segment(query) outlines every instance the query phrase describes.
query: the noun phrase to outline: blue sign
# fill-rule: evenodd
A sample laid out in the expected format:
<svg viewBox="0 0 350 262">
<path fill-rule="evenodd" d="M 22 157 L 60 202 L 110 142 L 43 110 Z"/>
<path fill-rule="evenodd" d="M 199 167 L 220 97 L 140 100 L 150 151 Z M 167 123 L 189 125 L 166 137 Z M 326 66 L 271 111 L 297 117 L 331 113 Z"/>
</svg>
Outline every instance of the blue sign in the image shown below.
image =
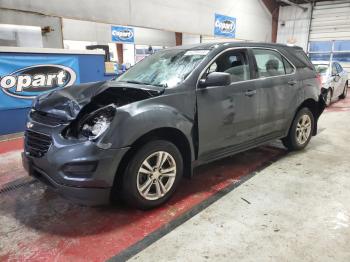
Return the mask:
<svg viewBox="0 0 350 262">
<path fill-rule="evenodd" d="M 32 103 L 32 99 L 41 94 L 80 83 L 79 74 L 79 65 L 77 57 L 71 56 L 61 56 L 36 55 L 37 56 L 0 54 L 0 110 L 8 109 L 23 108 L 29 107 Z"/>
<path fill-rule="evenodd" d="M 221 36 L 231 38 L 235 38 L 236 26 L 236 18 L 218 14 L 215 14 L 214 32 L 214 36 Z"/>
<path fill-rule="evenodd" d="M 129 27 L 116 26 L 112 26 L 111 29 L 112 40 L 113 42 L 126 43 L 134 43 L 134 29 Z"/>
</svg>

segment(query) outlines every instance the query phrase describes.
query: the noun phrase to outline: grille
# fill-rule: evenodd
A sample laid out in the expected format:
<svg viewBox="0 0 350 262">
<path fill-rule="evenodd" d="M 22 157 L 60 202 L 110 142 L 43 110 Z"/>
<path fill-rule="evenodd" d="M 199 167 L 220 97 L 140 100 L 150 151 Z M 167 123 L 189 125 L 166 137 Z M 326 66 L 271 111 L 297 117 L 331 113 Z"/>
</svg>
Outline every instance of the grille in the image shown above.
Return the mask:
<svg viewBox="0 0 350 262">
<path fill-rule="evenodd" d="M 52 141 L 50 136 L 32 131 L 28 130 L 25 133 L 25 149 L 31 156 L 38 157 L 42 157 L 48 150 L 50 146 Z"/>
<path fill-rule="evenodd" d="M 38 111 L 34 110 L 36 111 L 31 111 L 30 114 L 31 119 L 35 121 L 36 122 L 51 126 L 56 126 L 64 123 L 65 121 L 62 119 L 54 115 L 43 112 Z"/>
</svg>

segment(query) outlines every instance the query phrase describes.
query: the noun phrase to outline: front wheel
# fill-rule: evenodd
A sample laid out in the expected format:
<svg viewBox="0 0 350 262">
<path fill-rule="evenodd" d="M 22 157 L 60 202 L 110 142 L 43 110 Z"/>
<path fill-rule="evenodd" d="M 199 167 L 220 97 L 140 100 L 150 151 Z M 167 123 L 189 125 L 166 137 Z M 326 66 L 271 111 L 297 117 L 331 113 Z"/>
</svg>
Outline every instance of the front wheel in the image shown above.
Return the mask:
<svg viewBox="0 0 350 262">
<path fill-rule="evenodd" d="M 332 101 L 333 92 L 331 88 L 330 87 L 327 91 L 326 96 L 326 105 L 327 107 L 330 106 L 330 105 Z"/>
<path fill-rule="evenodd" d="M 299 110 L 291 126 L 289 131 L 288 136 L 282 139 L 283 144 L 290 150 L 300 150 L 306 147 L 310 140 L 312 136 L 314 129 L 314 117 L 311 111 L 307 108 L 303 108 Z"/>
<path fill-rule="evenodd" d="M 168 200 L 174 192 L 182 176 L 183 170 L 183 161 L 182 156 L 177 147 L 171 142 L 163 140 L 155 140 L 146 144 L 135 153 L 128 165 L 124 173 L 123 179 L 122 196 L 126 203 L 132 206 L 142 209 L 149 209 L 160 205 Z"/>
</svg>

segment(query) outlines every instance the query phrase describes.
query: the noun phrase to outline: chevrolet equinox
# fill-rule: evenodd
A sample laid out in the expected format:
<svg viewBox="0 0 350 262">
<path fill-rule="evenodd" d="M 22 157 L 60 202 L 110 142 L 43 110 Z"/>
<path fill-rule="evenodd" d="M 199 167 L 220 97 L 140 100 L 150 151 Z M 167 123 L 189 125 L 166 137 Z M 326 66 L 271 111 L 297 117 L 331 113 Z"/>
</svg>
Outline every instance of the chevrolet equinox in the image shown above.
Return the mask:
<svg viewBox="0 0 350 262">
<path fill-rule="evenodd" d="M 194 167 L 264 144 L 279 138 L 289 150 L 302 150 L 317 132 L 317 121 L 325 106 L 324 100 L 320 93 L 320 80 L 313 66 L 301 48 L 275 44 L 251 43 L 219 43 L 177 47 L 159 51 L 141 61 L 117 78 L 109 81 L 90 83 L 58 89 L 38 96 L 33 102 L 33 106 L 28 115 L 27 128 L 25 132 L 25 149 L 23 153 L 23 164 L 29 174 L 68 198 L 83 204 L 94 205 L 106 203 L 120 196 L 127 204 L 143 209 L 155 207 L 167 201 L 174 192 L 182 176 L 191 177 Z"/>
</svg>

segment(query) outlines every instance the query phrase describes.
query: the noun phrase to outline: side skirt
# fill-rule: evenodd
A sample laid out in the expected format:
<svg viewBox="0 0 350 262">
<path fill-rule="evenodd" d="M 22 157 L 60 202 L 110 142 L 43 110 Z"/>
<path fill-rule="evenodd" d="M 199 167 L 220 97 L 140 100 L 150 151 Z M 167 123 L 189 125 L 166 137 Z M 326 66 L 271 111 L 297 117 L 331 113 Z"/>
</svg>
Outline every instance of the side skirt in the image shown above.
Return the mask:
<svg viewBox="0 0 350 262">
<path fill-rule="evenodd" d="M 254 139 L 250 141 L 246 142 L 230 147 L 222 149 L 206 155 L 200 159 L 194 161 L 192 167 L 195 167 L 206 164 L 213 161 L 233 155 L 254 148 L 258 147 L 272 141 L 283 138 L 286 135 L 282 132 L 276 132 L 271 134 Z"/>
</svg>

